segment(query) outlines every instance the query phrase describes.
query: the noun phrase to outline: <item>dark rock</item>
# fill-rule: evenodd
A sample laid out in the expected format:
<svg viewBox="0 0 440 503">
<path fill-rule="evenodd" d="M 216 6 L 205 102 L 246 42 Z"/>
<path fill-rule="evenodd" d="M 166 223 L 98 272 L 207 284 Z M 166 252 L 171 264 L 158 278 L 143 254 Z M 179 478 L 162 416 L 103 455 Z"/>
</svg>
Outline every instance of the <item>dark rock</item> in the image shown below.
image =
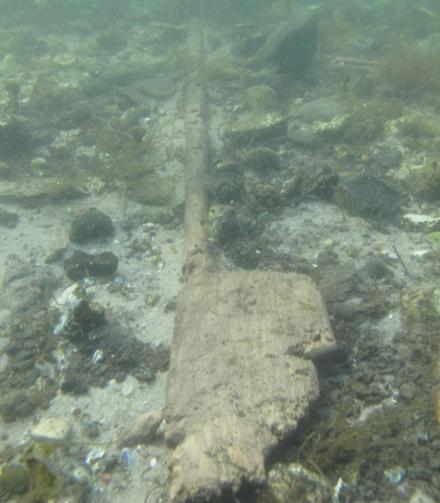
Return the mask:
<svg viewBox="0 0 440 503">
<path fill-rule="evenodd" d="M 21 391 L 17 391 L 3 397 L 0 403 L 0 414 L 5 422 L 10 422 L 28 416 L 34 412 L 38 405 L 34 396 L 27 392 Z"/>
<path fill-rule="evenodd" d="M 307 167 L 301 171 L 302 181 L 301 191 L 303 196 L 315 195 L 325 200 L 330 200 L 334 197 L 334 192 L 339 180 L 339 176 L 336 172 L 333 166 L 324 161 L 322 161 Z"/>
<path fill-rule="evenodd" d="M 83 243 L 93 239 L 109 237 L 114 234 L 114 227 L 111 218 L 95 208 L 91 208 L 86 211 L 77 215 L 72 222 L 70 234 L 70 240 L 75 243 Z"/>
<path fill-rule="evenodd" d="M 19 156 L 26 152 L 30 147 L 32 138 L 30 132 L 27 122 L 23 119 L 19 117 L 11 117 L 7 122 L 0 126 L 0 156 L 4 158 L 10 158 Z"/>
<path fill-rule="evenodd" d="M 86 393 L 88 390 L 88 386 L 85 377 L 78 373 L 74 370 L 68 369 L 65 376 L 64 380 L 61 385 L 61 391 L 66 394 L 78 395 Z"/>
<path fill-rule="evenodd" d="M 273 173 L 273 171 L 279 169 L 280 161 L 277 152 L 269 148 L 261 146 L 244 150 L 240 155 L 240 157 L 246 167 L 252 170 L 262 173 Z"/>
<path fill-rule="evenodd" d="M 217 201 L 223 204 L 229 204 L 232 202 L 240 201 L 242 197 L 244 189 L 244 182 L 243 175 L 235 170 L 231 171 L 220 170 L 215 172 L 212 182 L 212 190 Z"/>
<path fill-rule="evenodd" d="M 358 276 L 355 268 L 351 265 L 346 265 L 330 264 L 322 267 L 321 266 L 319 271 L 320 285 L 321 292 L 328 303 L 332 304 L 336 302 L 341 302 L 352 296 L 356 292 L 358 280 Z"/>
<path fill-rule="evenodd" d="M 399 192 L 380 178 L 366 174 L 359 175 L 342 179 L 336 190 L 335 199 L 336 203 L 351 214 L 362 217 L 368 220 L 379 220 L 381 221 L 389 219 L 397 214 L 399 210 Z"/>
<path fill-rule="evenodd" d="M 53 252 L 49 253 L 45 259 L 45 263 L 48 264 L 52 264 L 57 262 L 61 260 L 64 256 L 67 250 L 67 247 L 63 247 L 61 248 L 55 249 Z"/>
<path fill-rule="evenodd" d="M 83 433 L 89 438 L 94 439 L 92 438 L 97 438 L 100 434 L 100 426 L 98 421 L 97 421 L 88 420 L 83 423 L 82 428 Z"/>
<path fill-rule="evenodd" d="M 64 261 L 64 268 L 67 275 L 71 280 L 79 280 L 89 276 L 96 277 L 107 277 L 111 276 L 116 272 L 118 265 L 118 259 L 116 255 L 111 252 L 103 252 L 99 254 L 89 254 L 79 250 L 76 250 L 73 255 Z"/>
<path fill-rule="evenodd" d="M 251 62 L 252 66 L 259 68 L 268 65 L 274 65 L 283 73 L 291 75 L 297 75 L 303 73 L 305 69 L 309 66 L 317 48 L 318 36 L 318 14 L 307 12 L 302 15 L 298 15 L 282 24 L 275 32 L 268 37 L 266 41 Z"/>
<path fill-rule="evenodd" d="M 0 225 L 9 228 L 14 228 L 17 224 L 19 220 L 19 216 L 15 213 L 9 212 L 1 208 L 0 209 Z"/>
<path fill-rule="evenodd" d="M 367 260 L 365 266 L 365 270 L 368 275 L 373 279 L 380 279 L 385 277 L 389 275 L 390 271 L 386 263 L 382 258 L 378 257 L 372 257 Z"/>
</svg>

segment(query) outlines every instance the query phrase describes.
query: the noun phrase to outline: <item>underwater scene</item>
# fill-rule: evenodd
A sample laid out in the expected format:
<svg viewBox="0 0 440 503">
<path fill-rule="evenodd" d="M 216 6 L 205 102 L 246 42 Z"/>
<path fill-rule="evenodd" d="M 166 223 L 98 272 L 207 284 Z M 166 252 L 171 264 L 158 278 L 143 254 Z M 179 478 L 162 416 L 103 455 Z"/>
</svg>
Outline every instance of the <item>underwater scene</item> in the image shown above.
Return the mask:
<svg viewBox="0 0 440 503">
<path fill-rule="evenodd" d="M 440 500 L 440 1 L 427 0 L 0 0 L 0 503 L 433 503 Z"/>
</svg>

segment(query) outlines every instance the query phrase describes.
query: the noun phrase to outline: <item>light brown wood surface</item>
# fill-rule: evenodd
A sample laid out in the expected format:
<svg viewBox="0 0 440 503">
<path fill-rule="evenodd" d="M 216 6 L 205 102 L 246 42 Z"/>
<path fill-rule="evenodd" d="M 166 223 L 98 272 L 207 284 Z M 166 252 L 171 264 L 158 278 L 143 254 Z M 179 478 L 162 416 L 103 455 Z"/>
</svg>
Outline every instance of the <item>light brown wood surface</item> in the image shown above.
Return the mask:
<svg viewBox="0 0 440 503">
<path fill-rule="evenodd" d="M 237 491 L 242 483 L 262 483 L 265 479 L 265 461 L 270 451 L 287 435 L 293 432 L 319 393 L 319 385 L 312 357 L 335 348 L 335 343 L 321 295 L 315 283 L 303 275 L 268 271 L 215 271 L 214 263 L 208 252 L 206 224 L 207 213 L 204 182 L 208 159 L 208 139 L 203 84 L 196 71 L 188 83 L 185 118 L 186 136 L 186 184 L 184 286 L 178 297 L 174 339 L 172 345 L 165 414 L 166 423 L 167 459 L 170 476 L 170 502 L 177 503 L 195 500 L 206 501 L 223 493 Z M 193 32 L 189 44 L 189 54 L 196 52 L 203 61 L 203 48 Z"/>
</svg>

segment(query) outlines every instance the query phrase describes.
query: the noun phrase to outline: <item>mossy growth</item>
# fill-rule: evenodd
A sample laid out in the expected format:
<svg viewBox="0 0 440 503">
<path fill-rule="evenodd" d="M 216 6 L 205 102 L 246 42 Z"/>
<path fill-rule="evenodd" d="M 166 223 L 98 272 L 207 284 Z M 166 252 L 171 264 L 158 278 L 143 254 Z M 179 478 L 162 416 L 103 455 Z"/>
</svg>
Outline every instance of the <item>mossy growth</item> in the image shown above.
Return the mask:
<svg viewBox="0 0 440 503">
<path fill-rule="evenodd" d="M 247 104 L 252 111 L 258 112 L 271 111 L 276 109 L 277 105 L 276 94 L 273 88 L 267 85 L 253 85 L 245 90 L 245 99 Z"/>
<path fill-rule="evenodd" d="M 409 184 L 413 193 L 419 200 L 434 201 L 440 200 L 440 163 L 436 160 L 429 160 L 422 168 L 415 169 L 411 172 Z"/>
<path fill-rule="evenodd" d="M 414 461 L 413 452 L 408 449 L 407 439 L 408 431 L 412 431 L 417 421 L 416 417 L 422 417 L 431 418 L 429 425 L 435 428 L 434 419 L 435 405 L 430 394 L 421 393 L 412 399 L 410 404 L 404 406 L 398 405 L 383 408 L 371 414 L 364 420 L 348 421 L 348 404 L 344 402 L 334 416 L 314 426 L 310 434 L 305 434 L 297 447 L 296 458 L 307 468 L 335 479 L 342 477 L 349 485 L 355 485 L 363 477 L 367 477 L 366 472 L 370 472 L 370 476 L 376 476 L 378 471 L 382 472 L 391 466 L 400 465 L 411 465 Z M 432 371 L 427 368 L 427 375 Z"/>
<path fill-rule="evenodd" d="M 435 289 L 428 289 L 424 290 L 419 288 L 415 288 L 404 291 L 401 297 L 401 303 L 402 311 L 406 324 L 411 327 L 416 325 L 420 325 L 429 328 L 440 325 L 440 314 L 436 308 L 434 294 Z"/>
<path fill-rule="evenodd" d="M 9 501 L 13 496 L 25 494 L 29 488 L 30 478 L 30 474 L 28 470 L 23 464 L 4 463 L 0 465 L 0 501 Z"/>
<path fill-rule="evenodd" d="M 246 149 L 239 153 L 239 157 L 247 168 L 262 173 L 278 169 L 280 162 L 277 152 L 267 147 L 256 147 Z"/>
<path fill-rule="evenodd" d="M 243 61 L 225 52 L 218 52 L 208 61 L 205 68 L 203 77 L 207 79 L 219 82 L 232 84 L 236 87 L 241 87 L 246 79 L 251 77 L 252 71 L 243 64 Z"/>
<path fill-rule="evenodd" d="M 41 77 L 35 83 L 29 102 L 29 108 L 46 117 L 51 117 L 68 112 L 74 106 L 78 103 L 81 97 L 78 88 L 61 86 L 59 82 L 51 78 Z"/>
<path fill-rule="evenodd" d="M 438 250 L 440 250 L 440 231 L 434 231 L 436 232 L 432 232 L 427 235 L 427 241 L 432 245 Z"/>
<path fill-rule="evenodd" d="M 32 138 L 30 130 L 26 121 L 19 117 L 13 117 L 0 126 L 0 155 L 4 158 L 11 158 L 23 155 L 32 145 Z"/>
<path fill-rule="evenodd" d="M 90 145 L 95 145 L 98 151 L 106 153 L 112 156 L 120 156 L 134 150 L 138 153 L 140 141 L 138 137 L 120 129 L 109 122 L 104 121 L 96 118 L 88 122 L 81 132 L 80 137 L 81 144 Z"/>
<path fill-rule="evenodd" d="M 149 174 L 148 174 L 137 180 L 132 180 L 128 181 L 127 186 L 128 194 L 135 200 L 143 204 L 150 205 L 155 205 L 159 206 L 164 205 L 168 205 L 172 203 L 175 193 L 175 180 L 171 177 L 165 176 L 161 176 L 154 172 Z"/>
<path fill-rule="evenodd" d="M 401 96 L 405 96 L 414 95 L 420 92 L 427 91 L 436 91 L 440 90 L 440 54 L 436 51 L 422 48 L 415 46 L 396 49 L 390 53 L 378 70 L 378 77 L 383 81 L 392 87 L 395 93 Z"/>
<path fill-rule="evenodd" d="M 382 115 L 377 113 L 378 111 L 376 107 L 360 108 L 359 110 L 345 120 L 341 135 L 343 141 L 349 144 L 359 144 L 371 142 L 380 137 L 384 128 L 384 119 Z"/>
<path fill-rule="evenodd" d="M 217 244 L 226 245 L 235 239 L 240 233 L 240 229 L 236 212 L 232 207 L 225 205 L 213 205 L 209 210 L 208 218 L 209 234 L 210 239 Z"/>
</svg>

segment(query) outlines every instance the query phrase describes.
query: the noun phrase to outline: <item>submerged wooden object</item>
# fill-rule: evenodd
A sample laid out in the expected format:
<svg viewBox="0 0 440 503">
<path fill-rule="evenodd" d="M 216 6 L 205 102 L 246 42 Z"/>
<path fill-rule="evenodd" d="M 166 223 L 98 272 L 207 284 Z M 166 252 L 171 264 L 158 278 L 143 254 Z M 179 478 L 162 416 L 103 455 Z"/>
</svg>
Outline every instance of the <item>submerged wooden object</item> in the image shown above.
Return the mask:
<svg viewBox="0 0 440 503">
<path fill-rule="evenodd" d="M 268 453 L 287 435 L 293 432 L 319 392 L 319 385 L 312 357 L 335 348 L 335 343 L 321 295 L 315 283 L 306 276 L 293 273 L 257 271 L 217 271 L 208 251 L 206 226 L 207 208 L 204 190 L 204 178 L 208 157 L 207 126 L 204 114 L 204 95 L 202 82 L 195 75 L 187 87 L 185 120 L 187 150 L 186 169 L 185 254 L 184 260 L 185 284 L 179 296 L 167 389 L 166 424 L 167 458 L 170 476 L 170 499 L 173 503 L 208 500 L 218 495 L 237 491 L 242 483 L 262 483 L 265 479 L 264 463 Z M 190 54 L 197 54 L 195 61 L 203 59 L 199 39 L 193 35 L 190 39 Z"/>
</svg>

